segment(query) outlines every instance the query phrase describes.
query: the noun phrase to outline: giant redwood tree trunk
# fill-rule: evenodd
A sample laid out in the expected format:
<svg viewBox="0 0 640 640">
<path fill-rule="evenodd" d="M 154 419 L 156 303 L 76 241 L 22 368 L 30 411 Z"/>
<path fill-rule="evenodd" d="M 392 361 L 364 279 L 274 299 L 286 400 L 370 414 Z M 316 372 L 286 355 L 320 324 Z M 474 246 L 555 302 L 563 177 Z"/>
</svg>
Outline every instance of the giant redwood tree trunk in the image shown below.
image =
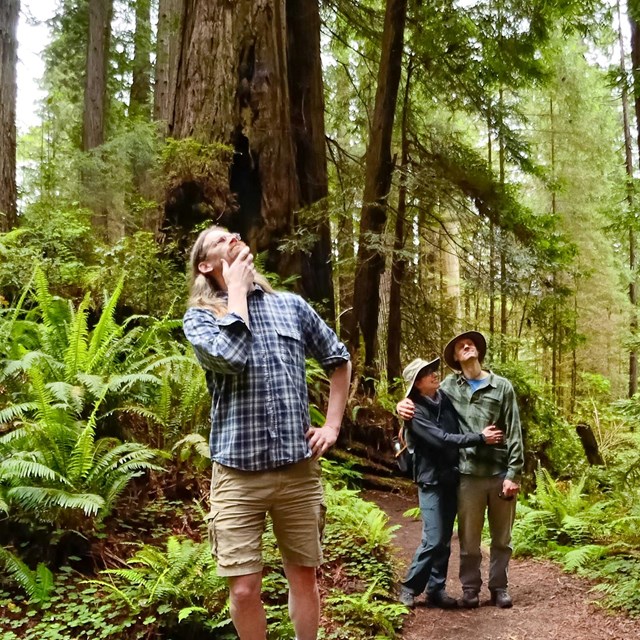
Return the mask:
<svg viewBox="0 0 640 640">
<path fill-rule="evenodd" d="M 385 260 L 380 250 L 382 233 L 387 219 L 387 205 L 393 169 L 391 154 L 391 142 L 401 70 L 407 0 L 387 0 L 374 112 L 366 155 L 366 167 L 365 184 L 361 217 L 354 295 L 354 313 L 364 341 L 364 390 L 373 393 L 373 382 L 378 376 L 376 364 L 380 277 L 384 268 Z M 352 337 L 351 350 L 357 349 L 357 331 L 350 332 Z"/>
<path fill-rule="evenodd" d="M 17 224 L 16 161 L 16 90 L 17 40 L 16 36 L 20 3 L 19 0 L 4 0 L 0 5 L 0 231 L 8 231 Z"/>
<path fill-rule="evenodd" d="M 185 0 L 174 106 L 169 105 L 169 133 L 176 138 L 192 137 L 204 143 L 221 142 L 234 148 L 228 187 L 235 196 L 237 207 L 235 211 L 226 211 L 220 220 L 233 230 L 241 233 L 255 251 L 267 253 L 267 268 L 283 275 L 302 273 L 302 291 L 312 299 L 333 301 L 329 263 L 328 227 L 325 220 L 316 226 L 317 237 L 308 256 L 303 259 L 301 252 L 279 252 L 280 241 L 296 228 L 298 210 L 325 196 L 327 189 L 324 137 L 318 6 L 316 0 Z M 180 219 L 179 211 L 202 211 L 206 202 L 194 208 L 193 201 L 202 196 L 196 184 L 183 191 L 183 201 L 172 205 L 178 212 L 177 223 L 188 227 L 189 221 Z"/>
</svg>

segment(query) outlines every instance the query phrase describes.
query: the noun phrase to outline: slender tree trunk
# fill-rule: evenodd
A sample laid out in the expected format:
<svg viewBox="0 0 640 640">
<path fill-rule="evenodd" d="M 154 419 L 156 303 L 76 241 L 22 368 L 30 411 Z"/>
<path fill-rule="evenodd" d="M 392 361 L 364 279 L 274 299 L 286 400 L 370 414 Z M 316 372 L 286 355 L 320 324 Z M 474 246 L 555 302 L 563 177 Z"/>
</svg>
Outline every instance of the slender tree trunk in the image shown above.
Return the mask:
<svg viewBox="0 0 640 640">
<path fill-rule="evenodd" d="M 394 239 L 394 250 L 392 260 L 387 337 L 387 377 L 388 389 L 391 393 L 394 389 L 394 381 L 400 377 L 402 370 L 400 354 L 400 350 L 402 339 L 402 319 L 401 296 L 402 285 L 406 268 L 406 260 L 401 254 L 406 242 L 405 223 L 407 212 L 407 174 L 409 162 L 408 119 L 410 89 L 413 70 L 413 59 L 410 59 L 407 70 L 407 76 L 403 101 L 401 135 L 400 183 L 399 187 Z"/>
<path fill-rule="evenodd" d="M 17 55 L 17 29 L 20 4 L 19 0 L 5 0 L 0 5 L 0 231 L 8 231 L 17 225 L 16 154 L 16 105 L 17 83 L 16 77 Z"/>
<path fill-rule="evenodd" d="M 500 227 L 499 234 L 500 241 L 499 246 L 500 270 L 500 330 L 499 351 L 500 359 L 503 363 L 506 359 L 506 342 L 508 330 L 507 319 L 507 279 L 506 256 L 506 249 L 504 239 L 505 232 Z M 505 149 L 503 136 L 499 135 L 499 179 L 502 191 L 504 192 L 505 186 Z M 503 89 L 500 88 L 499 95 L 501 110 L 503 106 Z"/>
<path fill-rule="evenodd" d="M 86 63 L 82 139 L 82 150 L 88 152 L 102 145 L 105 141 L 107 102 L 107 70 L 109 54 L 110 29 L 112 10 L 112 0 L 89 0 L 88 5 L 89 11 L 88 42 Z M 90 169 L 83 169 L 81 177 L 84 189 L 84 204 L 93 211 L 92 223 L 97 232 L 106 238 L 115 239 L 123 234 L 123 225 L 121 217 L 117 215 L 116 199 L 105 193 L 100 176 Z"/>
<path fill-rule="evenodd" d="M 553 324 L 552 329 L 552 364 L 551 369 L 552 387 L 552 391 L 557 401 L 558 396 L 559 374 L 559 351 L 558 306 L 556 296 L 555 298 L 558 284 L 557 280 L 558 276 L 555 270 L 552 276 L 552 290 L 554 295 L 552 320 Z M 550 98 L 549 103 L 551 142 L 551 174 L 554 185 L 552 189 L 551 198 L 552 215 L 555 219 L 557 212 L 557 202 L 555 182 L 555 130 L 554 107 L 553 98 Z"/>
<path fill-rule="evenodd" d="M 151 48 L 151 0 L 136 0 L 135 8 L 134 56 L 132 82 L 130 90 L 129 115 L 133 117 L 141 117 L 148 121 L 151 111 L 150 99 L 151 91 L 151 62 L 150 58 Z"/>
<path fill-rule="evenodd" d="M 489 223 L 489 327 L 490 339 L 493 343 L 495 328 L 495 236 L 495 225 L 492 217 Z M 493 153 L 491 131 L 491 111 L 489 108 L 488 123 L 488 131 L 487 154 L 488 166 L 492 170 L 493 160 Z"/>
<path fill-rule="evenodd" d="M 628 14 L 631 31 L 631 52 L 633 79 L 634 101 L 636 121 L 638 151 L 640 154 L 640 32 L 637 21 L 638 17 L 638 9 L 636 4 L 628 2 Z M 629 327 L 631 335 L 635 338 L 638 332 L 638 295 L 636 245 L 636 231 L 631 220 L 628 235 L 630 279 L 628 289 L 628 293 L 631 306 L 631 317 Z M 630 214 L 634 213 L 635 202 L 631 137 L 628 110 L 628 95 L 626 83 L 622 82 L 622 93 L 623 119 L 625 145 L 625 165 L 628 177 L 627 198 Z M 628 393 L 630 398 L 638 392 L 638 354 L 636 349 L 631 349 L 629 353 L 629 380 Z M 620 24 L 619 31 L 619 41 L 621 57 L 621 70 L 624 79 L 626 76 L 624 46 L 624 41 Z M 618 1 L 618 22 L 621 23 L 620 4 Z"/>
<path fill-rule="evenodd" d="M 384 257 L 376 246 L 377 240 L 384 229 L 387 217 L 386 212 L 388 194 L 390 189 L 393 166 L 391 155 L 391 141 L 397 96 L 401 73 L 407 0 L 387 0 L 374 112 L 366 156 L 365 185 L 361 218 L 354 298 L 354 309 L 359 328 L 362 333 L 365 351 L 364 362 L 364 388 L 367 393 L 373 393 L 374 380 L 378 375 L 376 367 L 379 294 L 380 277 L 384 267 Z M 352 344 L 351 348 L 355 350 L 358 344 Z"/>
<path fill-rule="evenodd" d="M 111 0 L 89 0 L 89 35 L 86 70 L 83 120 L 83 150 L 88 151 L 104 143 L 105 135 L 107 85 L 107 73 L 112 5 Z"/>
</svg>

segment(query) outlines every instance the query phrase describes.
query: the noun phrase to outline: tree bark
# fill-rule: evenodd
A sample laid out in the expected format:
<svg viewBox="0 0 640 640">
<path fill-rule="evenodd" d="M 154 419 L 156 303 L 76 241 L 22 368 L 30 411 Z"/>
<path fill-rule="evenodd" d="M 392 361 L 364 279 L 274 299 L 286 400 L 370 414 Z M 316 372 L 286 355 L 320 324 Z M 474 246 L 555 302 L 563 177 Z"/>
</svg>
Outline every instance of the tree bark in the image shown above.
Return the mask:
<svg viewBox="0 0 640 640">
<path fill-rule="evenodd" d="M 185 0 L 160 0 L 158 11 L 154 98 L 154 120 L 164 123 L 163 128 L 165 132 L 173 127 L 173 113 L 182 39 L 182 32 L 185 8 Z"/>
<path fill-rule="evenodd" d="M 266 269 L 284 276 L 303 274 L 298 288 L 314 301 L 324 303 L 329 316 L 333 316 L 329 228 L 326 212 L 320 211 L 317 222 L 310 225 L 315 237 L 306 256 L 299 250 L 280 251 L 281 244 L 300 223 L 300 208 L 308 206 L 327 196 L 327 182 L 319 29 L 320 25 L 317 2 L 310 0 L 215 0 L 186 0 L 174 104 L 167 107 L 169 134 L 176 138 L 192 137 L 203 143 L 220 142 L 233 148 L 233 157 L 228 184 L 222 186 L 235 195 L 236 208 L 216 211 L 204 200 L 197 184 L 189 198 L 175 207 L 178 225 L 188 228 L 205 218 L 215 219 L 241 234 L 255 252 L 265 252 Z M 190 210 L 198 214 L 189 221 L 183 213 Z"/>
<path fill-rule="evenodd" d="M 605 464 L 599 449 L 598 444 L 592 429 L 589 425 L 583 424 L 578 424 L 576 427 L 576 432 L 579 437 L 589 464 L 593 466 L 601 466 Z"/>
<path fill-rule="evenodd" d="M 640 32 L 637 21 L 638 17 L 636 5 L 628 2 L 628 14 L 631 31 L 631 53 L 635 114 L 636 118 L 637 140 L 638 151 L 640 152 L 640 100 Z M 628 238 L 630 279 L 628 289 L 628 293 L 631 306 L 631 316 L 629 327 L 631 335 L 635 338 L 638 332 L 638 295 L 636 245 L 636 232 L 632 221 L 629 226 Z M 625 145 L 625 165 L 628 178 L 627 197 L 630 213 L 634 213 L 634 195 L 633 161 L 631 147 L 631 137 L 628 110 L 628 93 L 624 81 L 622 97 Z M 629 353 L 629 378 L 628 394 L 631 398 L 638 390 L 638 354 L 636 349 L 631 349 Z M 619 39 L 621 52 L 621 62 L 623 77 L 627 74 L 625 68 L 624 43 L 620 29 Z M 620 7 L 618 2 L 618 20 L 620 24 Z"/>
<path fill-rule="evenodd" d="M 380 236 L 384 229 L 387 217 L 387 201 L 391 183 L 393 164 L 391 156 L 391 141 L 397 96 L 401 72 L 407 0 L 387 0 L 374 111 L 366 155 L 365 184 L 361 217 L 354 295 L 354 312 L 364 343 L 364 391 L 371 394 L 374 390 L 374 381 L 378 376 L 376 364 L 380 276 L 384 268 L 384 257 L 379 248 Z M 353 341 L 350 347 L 354 352 L 359 344 Z"/>
<path fill-rule="evenodd" d="M 88 151 L 103 144 L 105 137 L 107 83 L 107 72 L 112 6 L 112 0 L 89 0 L 89 35 L 87 55 L 85 85 L 83 121 L 83 151 Z"/>
<path fill-rule="evenodd" d="M 402 285 L 406 268 L 406 260 L 401 254 L 405 246 L 406 239 L 405 220 L 407 213 L 407 173 L 409 165 L 409 149 L 408 130 L 409 100 L 411 81 L 413 73 L 413 58 L 408 63 L 402 111 L 401 143 L 400 182 L 398 197 L 398 208 L 396 214 L 394 242 L 394 249 L 392 261 L 387 336 L 387 382 L 389 393 L 394 390 L 396 379 L 400 378 L 402 370 L 400 351 L 402 340 L 402 318 L 401 297 Z"/>
<path fill-rule="evenodd" d="M 17 28 L 20 4 L 19 0 L 7 0 L 0 5 L 0 231 L 8 231 L 17 225 L 16 154 L 16 106 L 17 84 L 16 74 L 17 60 Z"/>
<path fill-rule="evenodd" d="M 301 207 L 308 207 L 316 203 L 322 203 L 309 225 L 305 225 L 307 230 L 315 239 L 310 249 L 301 253 L 301 277 L 302 293 L 310 299 L 322 303 L 324 307 L 324 316 L 332 322 L 335 320 L 335 312 L 331 256 L 331 237 L 326 198 L 328 194 L 328 180 L 325 141 L 324 108 L 324 92 L 321 55 L 319 6 L 317 0 L 287 0 L 287 16 L 289 88 L 291 104 L 291 122 Z"/>
<path fill-rule="evenodd" d="M 151 62 L 150 58 L 151 48 L 151 0 L 137 0 L 135 6 L 134 61 L 133 59 L 132 82 L 130 90 L 129 113 L 130 117 L 140 117 L 149 120 L 151 108 L 150 102 L 151 88 Z"/>
</svg>

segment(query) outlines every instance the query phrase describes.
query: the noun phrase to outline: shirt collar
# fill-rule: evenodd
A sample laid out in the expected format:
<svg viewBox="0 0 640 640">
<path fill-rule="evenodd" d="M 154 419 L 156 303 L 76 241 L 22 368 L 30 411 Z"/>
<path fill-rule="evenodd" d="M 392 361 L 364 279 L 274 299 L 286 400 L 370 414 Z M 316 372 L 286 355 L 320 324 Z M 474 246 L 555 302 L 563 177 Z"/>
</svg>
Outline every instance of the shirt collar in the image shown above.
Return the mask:
<svg viewBox="0 0 640 640">
<path fill-rule="evenodd" d="M 489 375 L 488 379 L 483 379 L 487 381 L 487 386 L 496 387 L 495 380 L 495 374 L 490 370 L 485 370 Z M 462 373 L 456 373 L 456 381 L 457 385 L 461 387 L 466 384 L 468 384 L 467 380 Z"/>
</svg>

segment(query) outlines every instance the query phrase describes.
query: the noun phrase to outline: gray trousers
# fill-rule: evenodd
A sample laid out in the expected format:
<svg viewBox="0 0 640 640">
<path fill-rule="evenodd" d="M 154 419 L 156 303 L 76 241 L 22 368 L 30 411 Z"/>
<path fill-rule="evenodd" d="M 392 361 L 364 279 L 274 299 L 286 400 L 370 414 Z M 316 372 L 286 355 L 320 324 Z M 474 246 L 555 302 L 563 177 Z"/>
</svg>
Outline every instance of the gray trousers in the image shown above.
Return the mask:
<svg viewBox="0 0 640 640">
<path fill-rule="evenodd" d="M 459 575 L 463 589 L 479 592 L 482 584 L 481 571 L 481 539 L 485 515 L 487 512 L 491 541 L 488 589 L 506 589 L 508 585 L 508 564 L 512 553 L 511 540 L 511 532 L 515 515 L 516 499 L 509 501 L 499 498 L 503 481 L 502 476 L 485 477 L 461 475 L 458 496 L 458 521 L 460 552 L 460 570 Z"/>
</svg>

